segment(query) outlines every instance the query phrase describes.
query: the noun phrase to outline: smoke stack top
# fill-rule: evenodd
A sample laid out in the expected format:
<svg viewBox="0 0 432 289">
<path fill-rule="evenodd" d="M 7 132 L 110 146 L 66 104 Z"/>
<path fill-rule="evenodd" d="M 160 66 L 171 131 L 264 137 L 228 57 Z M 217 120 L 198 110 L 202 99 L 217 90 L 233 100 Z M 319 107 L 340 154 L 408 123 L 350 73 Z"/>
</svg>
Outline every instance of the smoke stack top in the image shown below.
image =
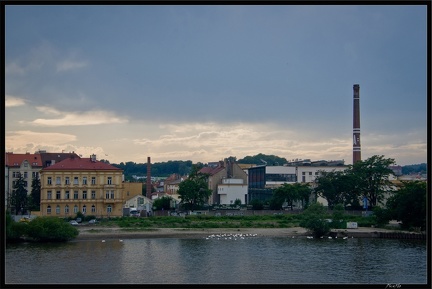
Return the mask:
<svg viewBox="0 0 432 289">
<path fill-rule="evenodd" d="M 360 98 L 359 91 L 360 89 L 359 84 L 354 84 L 353 89 L 353 164 L 358 161 L 361 160 L 361 153 L 360 132 Z"/>
</svg>

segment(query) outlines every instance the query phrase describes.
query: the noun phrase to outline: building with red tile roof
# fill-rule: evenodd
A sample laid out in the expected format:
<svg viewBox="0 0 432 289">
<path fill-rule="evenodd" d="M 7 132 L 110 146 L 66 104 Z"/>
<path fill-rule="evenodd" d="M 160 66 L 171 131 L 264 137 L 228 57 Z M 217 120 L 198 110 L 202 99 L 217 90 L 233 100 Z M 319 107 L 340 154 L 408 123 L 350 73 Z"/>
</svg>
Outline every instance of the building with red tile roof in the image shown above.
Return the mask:
<svg viewBox="0 0 432 289">
<path fill-rule="evenodd" d="M 96 160 L 95 154 L 87 158 L 82 158 L 78 156 L 72 155 L 70 157 L 41 170 L 41 215 L 47 216 L 70 217 L 75 217 L 79 211 L 85 215 L 92 215 L 99 218 L 106 217 L 123 216 L 124 193 L 123 170 L 122 170 L 107 163 Z"/>
</svg>

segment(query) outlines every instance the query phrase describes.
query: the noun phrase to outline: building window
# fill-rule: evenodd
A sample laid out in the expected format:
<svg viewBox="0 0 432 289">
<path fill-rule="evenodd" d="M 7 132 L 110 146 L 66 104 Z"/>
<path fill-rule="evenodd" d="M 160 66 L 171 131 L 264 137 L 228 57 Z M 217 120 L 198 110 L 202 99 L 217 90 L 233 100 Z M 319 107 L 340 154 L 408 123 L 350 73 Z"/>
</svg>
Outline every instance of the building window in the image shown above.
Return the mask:
<svg viewBox="0 0 432 289">
<path fill-rule="evenodd" d="M 48 185 L 52 185 L 52 177 L 47 177 L 47 183 Z"/>
<path fill-rule="evenodd" d="M 74 191 L 74 199 L 78 199 L 78 191 Z"/>
<path fill-rule="evenodd" d="M 309 172 L 309 175 L 312 176 L 312 172 Z"/>
<path fill-rule="evenodd" d="M 70 197 L 70 192 L 69 191 L 65 191 L 65 199 L 69 199 Z"/>
<path fill-rule="evenodd" d="M 70 184 L 70 178 L 69 177 L 65 177 L 65 184 L 68 185 Z"/>
<path fill-rule="evenodd" d="M 39 177 L 39 173 L 37 172 L 32 172 L 32 177 L 38 179 Z"/>
<path fill-rule="evenodd" d="M 84 205 L 82 209 L 82 213 L 85 214 L 86 212 L 86 205 Z"/>
<path fill-rule="evenodd" d="M 107 182 L 108 185 L 112 185 L 112 177 L 108 177 Z"/>
<path fill-rule="evenodd" d="M 56 177 L 56 185 L 61 185 L 61 177 Z"/>
<path fill-rule="evenodd" d="M 83 197 L 81 198 L 86 199 L 87 199 L 87 191 L 83 191 Z"/>
<path fill-rule="evenodd" d="M 96 207 L 93 205 L 92 204 L 91 211 L 92 213 L 96 213 Z"/>
<path fill-rule="evenodd" d="M 75 214 L 78 213 L 78 207 L 76 204 L 74 207 L 74 212 Z"/>
<path fill-rule="evenodd" d="M 94 199 L 96 198 L 96 191 L 92 190 L 91 193 L 91 198 Z"/>
<path fill-rule="evenodd" d="M 92 177 L 91 182 L 92 185 L 95 185 L 96 183 L 96 177 Z"/>
<path fill-rule="evenodd" d="M 79 184 L 79 180 L 78 177 L 74 177 L 74 185 L 78 185 Z"/>
<path fill-rule="evenodd" d="M 60 214 L 60 207 L 58 204 L 56 207 L 56 214 Z"/>
<path fill-rule="evenodd" d="M 27 178 L 28 176 L 28 172 L 24 172 L 24 178 Z"/>
<path fill-rule="evenodd" d="M 83 185 L 87 185 L 87 177 L 83 177 L 82 179 L 82 183 Z"/>
<path fill-rule="evenodd" d="M 48 205 L 47 210 L 47 214 L 51 214 L 51 207 L 52 206 Z"/>
<path fill-rule="evenodd" d="M 107 208 L 107 213 L 111 213 L 112 212 L 112 208 L 111 205 L 108 205 Z"/>
<path fill-rule="evenodd" d="M 114 191 L 111 191 L 111 199 L 114 199 Z"/>
<path fill-rule="evenodd" d="M 106 191 L 106 199 L 109 199 L 110 193 L 109 195 L 109 191 Z"/>
<path fill-rule="evenodd" d="M 65 212 L 65 214 L 69 214 L 69 207 L 70 206 L 66 205 L 64 210 Z"/>
<path fill-rule="evenodd" d="M 47 199 L 52 199 L 52 191 L 47 191 Z"/>
<path fill-rule="evenodd" d="M 61 199 L 61 192 L 60 191 L 56 191 L 56 199 Z"/>
</svg>

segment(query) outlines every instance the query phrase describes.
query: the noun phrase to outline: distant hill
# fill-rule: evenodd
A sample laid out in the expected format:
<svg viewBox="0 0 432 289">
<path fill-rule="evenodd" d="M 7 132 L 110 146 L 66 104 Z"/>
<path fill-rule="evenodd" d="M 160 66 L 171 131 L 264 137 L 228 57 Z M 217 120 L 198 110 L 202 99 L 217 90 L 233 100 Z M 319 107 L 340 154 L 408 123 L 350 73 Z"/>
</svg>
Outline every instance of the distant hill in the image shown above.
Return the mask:
<svg viewBox="0 0 432 289">
<path fill-rule="evenodd" d="M 427 164 L 425 163 L 420 163 L 422 164 L 418 164 L 408 165 L 402 166 L 402 174 L 406 175 L 411 174 L 417 174 L 415 173 L 426 174 L 427 172 Z"/>
<path fill-rule="evenodd" d="M 238 159 L 238 163 L 245 164 L 254 164 L 261 165 L 259 164 L 271 166 L 279 165 L 281 166 L 289 162 L 284 158 L 279 157 L 274 155 L 267 155 L 263 154 L 259 154 L 254 156 L 247 156 L 242 159 Z"/>
<path fill-rule="evenodd" d="M 190 173 L 193 162 L 189 160 L 187 161 L 170 161 L 151 164 L 151 175 L 159 177 L 167 177 L 172 174 L 187 175 Z M 285 159 L 274 155 L 267 155 L 260 153 L 254 156 L 247 156 L 241 159 L 237 160 L 237 163 L 244 164 L 269 165 L 267 166 L 283 165 L 289 162 Z M 147 163 L 137 163 L 129 161 L 129 162 L 117 164 L 111 164 L 123 170 L 126 180 L 131 180 L 133 175 L 142 176 L 146 176 L 147 172 Z M 422 163 L 420 164 L 408 165 L 402 166 L 402 174 L 414 174 L 418 173 L 423 174 L 427 173 L 427 163 Z M 229 159 L 236 161 L 236 157 L 229 157 Z"/>
</svg>

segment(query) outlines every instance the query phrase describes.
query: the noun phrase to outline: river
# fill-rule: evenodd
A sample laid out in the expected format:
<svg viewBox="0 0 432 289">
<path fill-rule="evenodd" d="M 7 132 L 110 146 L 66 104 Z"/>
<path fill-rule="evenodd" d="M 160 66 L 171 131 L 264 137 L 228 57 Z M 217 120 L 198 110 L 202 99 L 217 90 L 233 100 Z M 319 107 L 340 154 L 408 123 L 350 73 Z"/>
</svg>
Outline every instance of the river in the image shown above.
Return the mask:
<svg viewBox="0 0 432 289">
<path fill-rule="evenodd" d="M 29 243 L 7 245 L 5 255 L 5 284 L 425 284 L 427 280 L 427 249 L 425 240 L 403 240 L 371 238 L 327 239 L 249 237 L 181 239 L 177 238 L 117 239 L 75 241 L 65 243 L 35 244 Z"/>
</svg>

